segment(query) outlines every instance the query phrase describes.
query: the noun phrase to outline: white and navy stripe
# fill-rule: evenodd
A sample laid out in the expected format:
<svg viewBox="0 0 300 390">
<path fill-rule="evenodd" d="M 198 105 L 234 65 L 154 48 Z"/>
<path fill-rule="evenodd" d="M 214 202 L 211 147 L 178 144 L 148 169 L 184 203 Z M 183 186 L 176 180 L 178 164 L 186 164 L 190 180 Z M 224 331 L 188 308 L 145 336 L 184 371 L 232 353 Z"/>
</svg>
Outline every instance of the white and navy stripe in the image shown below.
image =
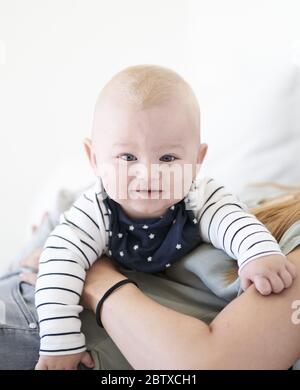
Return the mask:
<svg viewBox="0 0 300 390">
<path fill-rule="evenodd" d="M 204 179 L 199 184 L 199 191 L 202 195 L 202 204 L 196 209 L 195 213 L 199 222 L 200 233 L 204 241 L 211 243 L 217 248 L 224 250 L 230 257 L 237 259 L 240 269 L 245 266 L 248 262 L 265 255 L 276 254 L 282 254 L 279 245 L 275 239 L 264 225 L 258 221 L 256 217 L 247 212 L 247 207 L 235 196 L 229 193 L 223 186 L 219 186 L 213 179 Z"/>
<path fill-rule="evenodd" d="M 50 234 L 44 246 L 40 261 L 40 265 L 36 288 L 35 300 L 39 318 L 41 343 L 40 354 L 45 355 L 60 355 L 85 351 L 85 339 L 81 331 L 81 323 L 78 316 L 82 309 L 79 303 L 85 278 L 86 271 L 106 250 L 108 225 L 105 216 L 107 212 L 102 201 L 98 202 L 94 201 L 96 194 L 94 187 L 80 196 L 70 209 L 61 215 L 60 222 Z"/>
</svg>

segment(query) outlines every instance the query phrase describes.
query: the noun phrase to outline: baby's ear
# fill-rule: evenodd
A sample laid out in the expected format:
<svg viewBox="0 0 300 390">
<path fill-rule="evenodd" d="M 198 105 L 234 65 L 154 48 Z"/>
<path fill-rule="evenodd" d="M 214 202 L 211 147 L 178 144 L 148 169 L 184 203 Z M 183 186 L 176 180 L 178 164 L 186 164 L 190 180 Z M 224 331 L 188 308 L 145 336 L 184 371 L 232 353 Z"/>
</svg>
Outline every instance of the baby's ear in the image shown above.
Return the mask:
<svg viewBox="0 0 300 390">
<path fill-rule="evenodd" d="M 198 153 L 197 164 L 202 164 L 207 153 L 208 145 L 204 143 L 201 143 L 199 149 Z"/>
<path fill-rule="evenodd" d="M 96 171 L 97 167 L 96 157 L 95 156 L 92 149 L 92 143 L 91 139 L 87 138 L 86 137 L 83 141 L 85 150 L 91 165 L 94 171 Z"/>
</svg>

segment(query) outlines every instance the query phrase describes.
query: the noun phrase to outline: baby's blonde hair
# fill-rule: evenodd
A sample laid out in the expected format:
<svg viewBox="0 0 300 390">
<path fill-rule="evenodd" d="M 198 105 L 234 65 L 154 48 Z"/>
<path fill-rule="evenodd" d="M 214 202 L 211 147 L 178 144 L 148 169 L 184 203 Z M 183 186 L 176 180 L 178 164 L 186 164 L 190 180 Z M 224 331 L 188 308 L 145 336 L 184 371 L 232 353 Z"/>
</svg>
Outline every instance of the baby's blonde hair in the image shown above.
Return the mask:
<svg viewBox="0 0 300 390">
<path fill-rule="evenodd" d="M 147 108 L 161 104 L 166 103 L 173 98 L 178 98 L 182 104 L 191 104 L 196 111 L 196 115 L 200 115 L 199 105 L 196 97 L 190 85 L 178 74 L 174 71 L 168 68 L 156 65 L 145 64 L 127 67 L 119 72 L 111 78 L 101 91 L 98 98 L 96 106 L 104 99 L 109 96 L 117 96 L 125 99 L 127 103 L 135 105 L 141 108 Z"/>
</svg>

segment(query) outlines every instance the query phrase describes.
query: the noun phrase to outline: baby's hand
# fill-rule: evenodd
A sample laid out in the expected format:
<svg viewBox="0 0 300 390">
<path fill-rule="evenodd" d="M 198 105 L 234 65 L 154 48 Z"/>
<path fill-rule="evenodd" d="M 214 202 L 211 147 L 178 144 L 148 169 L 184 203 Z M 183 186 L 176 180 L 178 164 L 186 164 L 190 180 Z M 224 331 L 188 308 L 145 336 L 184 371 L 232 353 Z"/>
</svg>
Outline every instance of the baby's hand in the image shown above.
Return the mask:
<svg viewBox="0 0 300 390">
<path fill-rule="evenodd" d="M 276 293 L 280 293 L 283 289 L 291 286 L 296 275 L 296 269 L 293 263 L 292 263 L 285 257 L 281 255 L 277 255 L 264 256 L 253 260 L 243 267 L 239 273 L 241 282 L 242 289 L 245 290 L 253 283 L 258 291 L 263 295 L 268 295 L 272 292 Z"/>
<path fill-rule="evenodd" d="M 76 370 L 79 363 L 82 363 L 89 368 L 94 368 L 94 363 L 89 353 L 87 352 L 83 352 L 81 353 L 65 355 L 55 355 L 57 356 L 41 355 L 39 358 L 38 362 L 35 367 L 35 370 Z"/>
</svg>

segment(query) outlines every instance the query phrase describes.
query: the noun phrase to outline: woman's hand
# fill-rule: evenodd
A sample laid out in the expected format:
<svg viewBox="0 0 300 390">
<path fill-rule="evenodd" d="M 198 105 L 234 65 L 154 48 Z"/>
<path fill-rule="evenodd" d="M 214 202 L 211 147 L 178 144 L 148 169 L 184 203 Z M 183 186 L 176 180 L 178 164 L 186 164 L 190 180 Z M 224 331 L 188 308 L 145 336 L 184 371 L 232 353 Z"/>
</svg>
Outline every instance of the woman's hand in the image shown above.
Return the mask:
<svg viewBox="0 0 300 390">
<path fill-rule="evenodd" d="M 81 303 L 85 308 L 93 310 L 95 312 L 97 304 L 101 298 L 105 293 L 108 289 L 116 283 L 127 278 L 119 272 L 115 264 L 106 256 L 103 256 L 95 262 L 91 268 L 87 271 L 86 278 L 81 298 Z"/>
<path fill-rule="evenodd" d="M 27 268 L 28 270 L 21 272 L 19 276 L 20 276 L 21 280 L 22 280 L 32 285 L 36 284 L 37 275 L 39 266 L 39 259 L 43 248 L 39 248 L 34 250 L 28 255 L 23 259 L 21 260 L 20 264 L 23 268 Z"/>
<path fill-rule="evenodd" d="M 36 284 L 38 269 L 39 271 L 39 259 L 41 255 L 42 252 L 42 248 L 39 248 L 35 249 L 28 255 L 20 261 L 20 265 L 21 267 L 26 269 L 26 271 L 24 271 L 19 275 L 21 279 L 22 280 L 32 285 Z M 42 216 L 40 223 L 40 226 L 48 216 L 48 212 L 45 212 Z M 36 230 L 38 229 L 39 225 L 32 225 L 31 230 L 32 230 L 32 234 L 35 234 Z"/>
</svg>

